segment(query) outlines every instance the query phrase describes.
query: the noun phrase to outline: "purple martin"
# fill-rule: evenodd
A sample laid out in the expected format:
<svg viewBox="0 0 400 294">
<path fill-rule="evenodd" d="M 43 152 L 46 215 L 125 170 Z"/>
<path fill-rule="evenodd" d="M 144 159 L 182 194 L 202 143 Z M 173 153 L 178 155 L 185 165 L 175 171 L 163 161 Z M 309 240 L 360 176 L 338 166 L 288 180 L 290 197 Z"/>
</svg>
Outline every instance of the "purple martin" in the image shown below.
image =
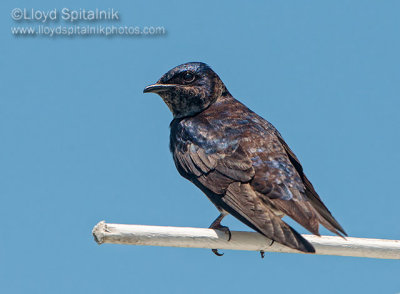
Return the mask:
<svg viewBox="0 0 400 294">
<path fill-rule="evenodd" d="M 296 231 L 281 219 L 287 215 L 312 233 L 319 236 L 319 228 L 320 224 L 339 236 L 348 235 L 324 204 L 305 174 L 299 160 L 273 125 L 252 111 L 232 96 L 217 74 L 206 63 L 190 62 L 173 68 L 161 77 L 158 82 L 145 88 L 144 93 L 158 93 L 173 114 L 173 119 L 170 125 L 170 150 L 179 173 L 198 187 L 218 209 L 220 214 L 209 228 L 224 230 L 230 234 L 229 229 L 220 224 L 223 217 L 230 214 L 251 228 L 270 239 L 291 248 L 308 253 L 315 253 L 314 247 Z M 221 256 L 215 248 L 214 253 Z"/>
</svg>

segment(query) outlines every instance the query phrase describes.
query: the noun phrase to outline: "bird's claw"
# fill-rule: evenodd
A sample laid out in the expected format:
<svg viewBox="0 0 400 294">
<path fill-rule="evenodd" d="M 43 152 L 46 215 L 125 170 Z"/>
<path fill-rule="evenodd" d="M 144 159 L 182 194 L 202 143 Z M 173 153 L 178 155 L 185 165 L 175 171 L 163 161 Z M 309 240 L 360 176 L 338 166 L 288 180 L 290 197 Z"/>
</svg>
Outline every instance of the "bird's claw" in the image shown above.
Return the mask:
<svg viewBox="0 0 400 294">
<path fill-rule="evenodd" d="M 264 258 L 265 256 L 265 251 L 261 250 L 260 252 L 261 258 Z M 269 246 L 272 246 L 273 245 L 275 241 L 273 240 L 271 240 L 271 242 Z"/>
<path fill-rule="evenodd" d="M 232 236 L 231 232 L 229 228 L 220 224 L 226 213 L 221 212 L 221 213 L 214 221 L 209 227 L 210 229 L 219 230 L 225 233 L 226 234 L 228 234 L 228 240 L 226 241 L 230 241 Z M 215 255 L 219 256 L 223 256 L 224 254 L 218 252 L 218 249 L 212 249 L 212 251 Z"/>
<path fill-rule="evenodd" d="M 212 251 L 215 255 L 219 256 L 223 256 L 224 254 L 225 253 L 220 253 L 219 254 L 218 249 L 212 249 Z"/>
<path fill-rule="evenodd" d="M 230 227 L 219 225 L 211 228 L 214 229 L 219 230 L 221 231 L 228 235 L 228 240 L 226 241 L 230 241 L 232 236 L 232 234 L 229 228 Z"/>
<path fill-rule="evenodd" d="M 212 229 L 219 230 L 225 233 L 226 234 L 228 234 L 228 240 L 226 241 L 230 241 L 232 236 L 230 229 L 226 226 L 218 225 L 217 226 L 213 226 Z M 218 249 L 212 249 L 212 251 L 215 255 L 219 256 L 223 256 L 224 254 L 225 253 L 220 253 L 219 254 Z"/>
</svg>

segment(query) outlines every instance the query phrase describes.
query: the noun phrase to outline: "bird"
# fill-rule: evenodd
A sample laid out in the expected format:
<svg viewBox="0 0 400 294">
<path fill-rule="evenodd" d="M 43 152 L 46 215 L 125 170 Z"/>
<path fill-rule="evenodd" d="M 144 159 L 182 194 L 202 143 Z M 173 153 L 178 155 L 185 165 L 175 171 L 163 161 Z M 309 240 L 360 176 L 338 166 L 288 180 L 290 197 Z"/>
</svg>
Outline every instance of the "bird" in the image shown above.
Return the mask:
<svg viewBox="0 0 400 294">
<path fill-rule="evenodd" d="M 217 208 L 220 214 L 212 223 L 209 228 L 226 232 L 231 239 L 230 229 L 221 224 L 222 219 L 229 214 L 260 234 L 275 242 L 304 253 L 315 253 L 315 247 L 282 219 L 286 215 L 315 235 L 320 236 L 319 229 L 320 224 L 333 233 L 344 238 L 347 234 L 325 205 L 306 176 L 299 160 L 278 131 L 272 124 L 251 110 L 232 96 L 220 78 L 207 64 L 200 62 L 190 62 L 176 66 L 163 75 L 156 83 L 145 87 L 143 93 L 156 93 L 161 97 L 172 113 L 173 118 L 170 124 L 170 140 L 169 147 L 179 174 L 197 186 Z M 216 255 L 221 256 L 217 249 L 211 249 Z"/>
</svg>

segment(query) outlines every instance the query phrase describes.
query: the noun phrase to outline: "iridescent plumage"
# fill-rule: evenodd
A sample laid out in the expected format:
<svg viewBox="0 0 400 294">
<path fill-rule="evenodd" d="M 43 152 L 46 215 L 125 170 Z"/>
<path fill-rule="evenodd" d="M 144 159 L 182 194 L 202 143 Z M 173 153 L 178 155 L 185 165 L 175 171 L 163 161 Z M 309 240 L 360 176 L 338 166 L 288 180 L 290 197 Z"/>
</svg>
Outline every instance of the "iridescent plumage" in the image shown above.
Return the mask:
<svg viewBox="0 0 400 294">
<path fill-rule="evenodd" d="M 314 234 L 319 235 L 319 223 L 334 233 L 340 235 L 346 233 L 323 203 L 304 173 L 300 162 L 285 142 L 279 132 L 267 121 L 253 112 L 233 97 L 215 72 L 204 63 L 194 62 L 178 66 L 167 73 L 155 84 L 145 88 L 144 92 L 155 92 L 160 95 L 173 113 L 175 119 L 171 122 L 170 149 L 176 166 L 180 174 L 200 188 L 221 212 L 220 217 L 213 223 L 212 228 L 224 228 L 219 224 L 225 214 L 229 213 L 258 232 L 275 241 L 292 248 L 305 252 L 315 252 L 313 246 L 281 219 L 286 214 Z"/>
</svg>

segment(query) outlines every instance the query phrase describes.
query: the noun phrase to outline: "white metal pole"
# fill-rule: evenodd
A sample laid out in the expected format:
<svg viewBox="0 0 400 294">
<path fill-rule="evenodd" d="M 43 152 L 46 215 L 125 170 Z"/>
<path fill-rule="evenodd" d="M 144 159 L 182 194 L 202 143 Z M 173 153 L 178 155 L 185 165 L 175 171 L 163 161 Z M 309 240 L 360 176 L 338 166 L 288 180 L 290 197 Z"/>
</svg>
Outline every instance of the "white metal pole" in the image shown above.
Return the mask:
<svg viewBox="0 0 400 294">
<path fill-rule="evenodd" d="M 108 243 L 117 244 L 160 246 L 200 248 L 263 251 L 268 252 L 302 253 L 296 250 L 291 249 L 276 242 L 271 245 L 271 241 L 260 234 L 252 232 L 231 231 L 232 235 L 230 242 L 226 233 L 218 230 L 199 228 L 135 225 L 119 224 L 108 224 L 101 220 L 94 228 L 92 232 L 95 239 L 98 244 Z M 323 255 L 331 255 L 389 259 L 400 259 L 400 240 L 391 240 L 347 237 L 346 239 L 334 236 L 326 236 L 302 235 L 316 248 L 316 254 Z"/>
</svg>

